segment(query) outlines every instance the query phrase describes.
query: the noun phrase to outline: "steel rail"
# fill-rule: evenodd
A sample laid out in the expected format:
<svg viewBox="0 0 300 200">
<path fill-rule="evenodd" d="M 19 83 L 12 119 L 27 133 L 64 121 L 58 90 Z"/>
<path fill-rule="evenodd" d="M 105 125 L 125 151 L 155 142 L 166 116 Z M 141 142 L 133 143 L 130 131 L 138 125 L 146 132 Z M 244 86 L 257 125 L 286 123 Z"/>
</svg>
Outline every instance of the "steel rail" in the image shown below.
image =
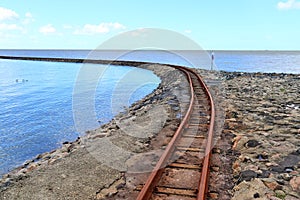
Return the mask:
<svg viewBox="0 0 300 200">
<path fill-rule="evenodd" d="M 137 198 L 137 200 L 146 200 L 151 198 L 152 192 L 159 181 L 165 165 L 174 149 L 174 145 L 179 138 L 180 138 L 182 131 L 184 127 L 187 123 L 191 113 L 193 109 L 194 97 L 194 92 L 191 78 L 189 74 L 186 70 L 182 69 L 181 69 L 186 75 L 189 81 L 191 96 L 190 103 L 188 108 L 187 113 L 181 122 L 179 126 L 172 139 L 166 148 L 163 154 L 157 164 L 148 178 L 145 184 L 139 194 Z"/>
<path fill-rule="evenodd" d="M 192 81 L 191 76 L 189 73 L 193 73 L 197 78 L 200 84 L 204 89 L 205 92 L 208 97 L 211 108 L 210 111 L 211 116 L 210 119 L 210 123 L 208 132 L 208 136 L 207 143 L 205 151 L 205 156 L 202 169 L 201 176 L 199 183 L 197 196 L 197 200 L 205 200 L 208 188 L 209 170 L 210 159 L 213 140 L 213 134 L 215 115 L 215 109 L 212 96 L 209 91 L 208 88 L 203 80 L 197 73 L 190 69 L 184 67 L 178 66 L 171 66 L 184 72 L 189 82 L 191 94 L 191 98 L 190 102 L 189 107 L 186 114 L 180 124 L 172 139 L 152 172 L 148 178 L 145 184 L 139 194 L 136 200 L 146 200 L 150 199 L 155 187 L 159 181 L 165 165 L 168 159 L 172 153 L 174 149 L 174 145 L 181 135 L 183 129 L 188 122 L 193 109 L 193 105 L 195 100 L 195 95 Z"/>
<path fill-rule="evenodd" d="M 214 129 L 215 117 L 215 108 L 213 98 L 208 88 L 201 77 L 196 73 L 194 73 L 197 77 L 205 91 L 209 99 L 210 104 L 211 108 L 211 113 L 210 126 L 209 126 L 207 142 L 205 152 L 205 156 L 202 169 L 200 181 L 198 189 L 197 200 L 205 200 L 208 189 L 209 172 L 211 156 L 211 152 L 213 144 Z"/>
</svg>

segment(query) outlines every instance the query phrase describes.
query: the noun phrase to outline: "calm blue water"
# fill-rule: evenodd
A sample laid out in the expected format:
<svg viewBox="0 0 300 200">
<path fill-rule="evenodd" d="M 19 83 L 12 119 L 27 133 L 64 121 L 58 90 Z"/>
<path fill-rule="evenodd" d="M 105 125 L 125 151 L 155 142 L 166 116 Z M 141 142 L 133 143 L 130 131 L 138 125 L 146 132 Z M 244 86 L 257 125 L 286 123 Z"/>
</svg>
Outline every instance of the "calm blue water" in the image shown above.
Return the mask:
<svg viewBox="0 0 300 200">
<path fill-rule="evenodd" d="M 123 106 L 128 106 L 135 101 L 143 97 L 157 87 L 159 80 L 152 72 L 128 67 L 115 67 L 105 68 L 108 66 L 96 65 L 103 72 L 96 88 L 93 87 L 95 80 L 79 80 L 75 80 L 83 64 L 3 60 L 0 59 L 0 175 L 7 172 L 17 166 L 41 153 L 52 150 L 60 146 L 62 142 L 75 140 L 82 133 L 75 128 L 73 116 L 72 98 L 74 97 L 74 84 L 90 89 L 86 93 L 82 91 L 82 98 L 87 93 L 94 94 L 94 109 L 97 120 L 83 120 L 80 129 L 85 130 L 96 128 L 101 123 L 107 122 L 113 117 L 111 100 L 116 90 L 121 94 L 117 97 L 122 98 L 117 102 L 125 102 L 121 105 L 118 104 L 120 112 Z M 85 50 L 76 51 L 54 50 L 35 51 L 31 50 L 0 50 L 0 55 L 43 57 L 112 59 L 146 61 L 184 65 L 209 69 L 211 64 L 209 55 L 193 51 L 178 52 L 150 51 L 136 51 L 132 52 L 116 51 L 96 51 L 92 52 Z M 300 52 L 276 52 L 262 51 L 258 52 L 216 51 L 215 56 L 216 69 L 228 71 L 300 73 Z M 79 107 L 85 108 L 87 101 L 83 98 Z M 128 97 L 128 92 L 133 87 L 138 89 Z M 142 81 L 147 79 L 147 85 Z M 131 75 L 138 77 L 133 79 Z"/>
</svg>

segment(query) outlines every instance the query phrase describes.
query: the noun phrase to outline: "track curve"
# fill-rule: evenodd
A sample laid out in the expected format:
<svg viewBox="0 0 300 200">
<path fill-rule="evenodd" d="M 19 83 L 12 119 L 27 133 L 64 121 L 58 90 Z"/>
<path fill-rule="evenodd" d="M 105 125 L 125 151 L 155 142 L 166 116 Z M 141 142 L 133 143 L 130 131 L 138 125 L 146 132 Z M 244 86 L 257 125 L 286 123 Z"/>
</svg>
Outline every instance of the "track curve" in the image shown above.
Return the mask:
<svg viewBox="0 0 300 200">
<path fill-rule="evenodd" d="M 213 99 L 203 79 L 193 70 L 185 67 L 177 66 L 171 66 L 183 72 L 187 77 L 190 87 L 190 91 L 191 97 L 188 109 L 176 132 L 164 152 L 139 194 L 136 200 L 141 200 L 154 199 L 161 194 L 171 196 L 173 199 L 177 197 L 185 197 L 185 199 L 190 199 L 205 200 L 208 188 L 209 170 L 210 161 L 213 138 L 213 133 L 215 117 L 215 109 Z"/>
</svg>

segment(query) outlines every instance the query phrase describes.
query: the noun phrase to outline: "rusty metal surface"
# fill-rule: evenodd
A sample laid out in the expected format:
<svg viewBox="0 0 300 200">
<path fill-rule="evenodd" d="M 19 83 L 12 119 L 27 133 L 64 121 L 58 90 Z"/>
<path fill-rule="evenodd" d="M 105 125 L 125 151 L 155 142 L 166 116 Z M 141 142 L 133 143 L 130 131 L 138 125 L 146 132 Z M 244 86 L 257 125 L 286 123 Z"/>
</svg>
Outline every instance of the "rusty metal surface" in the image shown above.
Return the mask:
<svg viewBox="0 0 300 200">
<path fill-rule="evenodd" d="M 202 169 L 201 177 L 198 190 L 197 200 L 205 200 L 208 188 L 209 171 L 209 167 L 213 142 L 213 134 L 215 118 L 215 111 L 214 102 L 212 96 L 209 91 L 207 87 L 201 77 L 196 73 L 196 74 L 198 78 L 201 82 L 203 87 L 204 87 L 208 97 L 209 97 L 209 100 L 211 108 L 211 113 L 210 126 L 209 126 L 207 142 L 205 152 L 205 156 Z"/>
<path fill-rule="evenodd" d="M 204 200 L 206 197 L 209 174 L 209 168 L 213 137 L 213 132 L 215 116 L 215 110 L 212 96 L 204 82 L 198 74 L 192 70 L 184 67 L 177 67 L 176 68 L 182 71 L 186 75 L 190 85 L 190 89 L 191 97 L 189 107 L 187 112 L 180 124 L 172 139 L 168 145 L 153 171 L 149 176 L 145 184 L 139 194 L 136 200 L 145 200 L 153 198 L 153 193 L 158 192 L 156 193 L 172 194 L 186 196 L 186 195 L 198 200 Z M 189 138 L 202 139 L 202 143 L 207 143 L 204 145 L 195 146 L 194 144 L 190 147 L 181 147 L 177 144 L 184 144 L 188 141 L 186 137 L 178 143 L 179 139 L 184 137 L 182 134 L 183 130 L 189 127 L 195 132 L 192 127 L 198 127 L 197 131 L 202 130 L 206 125 L 208 128 L 208 134 L 204 140 L 204 136 L 194 135 L 189 133 L 187 134 Z M 184 151 L 186 155 L 190 155 L 190 153 L 196 153 L 197 158 L 204 157 L 201 164 L 198 168 L 192 163 L 173 163 L 169 165 L 168 160 L 173 156 L 181 153 L 179 152 Z M 208 108 L 209 118 L 199 121 L 200 115 L 193 113 L 193 111 L 197 113 L 198 109 L 206 109 Z M 196 189 L 179 181 L 184 181 L 184 177 L 189 179 L 189 181 L 196 182 Z M 200 95 L 205 94 L 208 101 L 197 99 L 197 93 Z M 177 175 L 180 173 L 170 173 L 170 171 L 174 172 L 174 168 L 184 168 L 185 171 L 176 170 L 183 175 Z M 177 182 L 177 186 L 172 188 L 172 183 L 173 181 L 175 186 L 174 177 L 176 177 Z M 181 157 L 177 162 L 186 162 Z M 190 171 L 188 170 L 196 170 L 201 169 L 196 172 Z M 190 168 L 186 166 L 190 164 Z M 191 176 L 187 176 L 187 174 L 191 174 Z M 187 186 L 184 190 L 183 186 Z M 195 85 L 192 83 L 196 81 Z M 167 164 L 169 168 L 166 169 Z M 194 79 L 192 81 L 192 75 Z M 175 154 L 174 151 L 178 151 Z M 185 159 L 188 161 L 191 159 Z M 196 173 L 197 175 L 192 175 Z"/>
<path fill-rule="evenodd" d="M 190 86 L 191 98 L 189 107 L 187 113 L 179 126 L 172 139 L 168 145 L 165 151 L 158 162 L 153 171 L 150 175 L 148 179 L 143 188 L 139 194 L 137 198 L 137 200 L 143 200 L 150 199 L 151 196 L 155 186 L 157 185 L 160 179 L 164 166 L 171 155 L 172 152 L 174 148 L 174 145 L 180 136 L 182 130 L 187 123 L 190 116 L 190 114 L 193 108 L 194 98 L 194 92 L 191 78 L 188 73 L 188 72 L 184 70 L 183 72 L 187 75 Z"/>
</svg>

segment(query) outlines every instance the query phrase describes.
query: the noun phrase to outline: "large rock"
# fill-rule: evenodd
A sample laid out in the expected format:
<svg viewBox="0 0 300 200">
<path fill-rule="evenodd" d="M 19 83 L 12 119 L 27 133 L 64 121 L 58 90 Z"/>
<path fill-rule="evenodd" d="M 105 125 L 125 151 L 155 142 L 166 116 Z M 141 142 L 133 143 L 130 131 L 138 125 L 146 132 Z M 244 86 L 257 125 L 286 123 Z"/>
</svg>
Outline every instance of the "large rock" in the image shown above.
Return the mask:
<svg viewBox="0 0 300 200">
<path fill-rule="evenodd" d="M 294 190 L 299 192 L 300 194 L 300 177 L 293 177 L 290 181 L 290 185 L 293 189 Z"/>
<path fill-rule="evenodd" d="M 273 194 L 273 192 L 267 187 L 264 184 L 260 179 L 253 179 L 252 181 L 246 182 L 244 181 L 240 183 L 240 184 L 234 187 L 234 192 L 235 190 L 234 197 L 233 196 L 232 200 L 243 200 L 252 199 L 263 200 L 267 199 L 267 194 Z"/>
</svg>

